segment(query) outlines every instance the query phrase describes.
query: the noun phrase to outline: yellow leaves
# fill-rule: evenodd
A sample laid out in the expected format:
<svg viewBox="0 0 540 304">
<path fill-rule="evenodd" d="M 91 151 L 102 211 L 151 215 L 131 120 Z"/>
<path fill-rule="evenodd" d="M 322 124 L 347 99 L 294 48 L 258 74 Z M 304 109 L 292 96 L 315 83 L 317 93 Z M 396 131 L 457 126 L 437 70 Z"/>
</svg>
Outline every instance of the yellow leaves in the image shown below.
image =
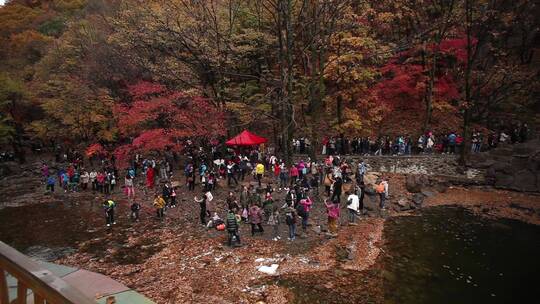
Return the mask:
<svg viewBox="0 0 540 304">
<path fill-rule="evenodd" d="M 8 37 L 10 34 L 19 32 L 30 28 L 34 22 L 42 12 L 38 9 L 33 9 L 29 7 L 23 5 L 17 4 L 10 4 L 0 7 L 0 36 Z"/>
<path fill-rule="evenodd" d="M 52 5 L 56 10 L 65 12 L 69 12 L 81 9 L 86 5 L 86 1 L 84 0 L 54 0 Z"/>
<path fill-rule="evenodd" d="M 36 98 L 40 101 L 40 106 L 46 114 L 42 120 L 32 123 L 31 128 L 37 136 L 44 137 L 51 136 L 51 130 L 63 130 L 63 132 L 54 136 L 68 137 L 72 137 L 85 140 L 93 139 L 100 140 L 109 140 L 113 138 L 116 132 L 111 123 L 113 100 L 105 89 L 96 90 L 88 86 L 83 82 L 76 78 L 55 78 L 43 84 L 38 90 Z"/>
</svg>

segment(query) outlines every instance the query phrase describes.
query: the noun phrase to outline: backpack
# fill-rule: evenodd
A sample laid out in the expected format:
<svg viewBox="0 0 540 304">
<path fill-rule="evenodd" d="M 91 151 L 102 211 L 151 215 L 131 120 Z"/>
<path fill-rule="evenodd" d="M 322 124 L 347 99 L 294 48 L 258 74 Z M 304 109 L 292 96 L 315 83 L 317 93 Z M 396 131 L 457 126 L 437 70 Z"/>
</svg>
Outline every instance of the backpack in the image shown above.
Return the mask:
<svg viewBox="0 0 540 304">
<path fill-rule="evenodd" d="M 385 188 L 383 183 L 381 183 L 377 185 L 375 190 L 376 190 L 377 193 L 383 193 L 385 192 Z"/>
<path fill-rule="evenodd" d="M 305 217 L 306 215 L 306 210 L 303 204 L 298 204 L 296 208 L 297 214 L 301 217 Z"/>
</svg>

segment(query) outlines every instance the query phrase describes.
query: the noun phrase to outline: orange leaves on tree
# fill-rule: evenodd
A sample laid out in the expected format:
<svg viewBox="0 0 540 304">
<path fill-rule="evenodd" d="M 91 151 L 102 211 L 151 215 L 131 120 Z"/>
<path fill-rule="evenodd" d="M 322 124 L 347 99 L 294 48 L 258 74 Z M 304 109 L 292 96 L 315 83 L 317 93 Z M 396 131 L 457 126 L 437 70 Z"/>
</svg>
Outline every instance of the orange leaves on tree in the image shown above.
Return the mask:
<svg viewBox="0 0 540 304">
<path fill-rule="evenodd" d="M 86 149 L 86 155 L 90 157 L 91 156 L 102 154 L 106 152 L 106 151 L 101 144 L 97 143 L 95 143 L 91 145 Z"/>
</svg>

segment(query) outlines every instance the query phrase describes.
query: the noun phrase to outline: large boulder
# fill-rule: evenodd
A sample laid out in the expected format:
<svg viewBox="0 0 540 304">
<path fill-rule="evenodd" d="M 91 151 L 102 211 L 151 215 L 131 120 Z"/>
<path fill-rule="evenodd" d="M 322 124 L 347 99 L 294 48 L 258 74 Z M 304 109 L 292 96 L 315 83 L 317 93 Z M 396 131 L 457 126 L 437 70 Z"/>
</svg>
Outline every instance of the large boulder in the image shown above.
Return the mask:
<svg viewBox="0 0 540 304">
<path fill-rule="evenodd" d="M 494 176 L 495 184 L 494 182 L 495 187 L 502 188 L 508 188 L 513 184 L 514 180 L 514 176 L 510 174 L 505 173 L 501 171 L 497 171 Z"/>
<path fill-rule="evenodd" d="M 0 163 L 0 177 L 6 177 L 14 174 L 20 171 L 20 165 L 15 162 L 3 162 L 5 163 Z"/>
<path fill-rule="evenodd" d="M 381 173 L 377 172 L 369 172 L 364 175 L 364 182 L 366 186 L 366 187 L 370 187 L 373 188 L 377 181 L 381 176 Z"/>
<path fill-rule="evenodd" d="M 528 168 L 530 165 L 528 156 L 523 156 L 513 155 L 511 161 L 512 171 L 514 172 L 523 170 Z"/>
<path fill-rule="evenodd" d="M 429 185 L 429 179 L 424 175 L 407 175 L 406 180 L 406 189 L 411 193 L 418 193 L 422 191 L 422 189 Z"/>
<path fill-rule="evenodd" d="M 531 172 L 532 171 L 526 170 L 521 170 L 514 175 L 512 187 L 513 188 L 520 191 L 538 191 L 537 184 L 536 175 Z"/>
</svg>

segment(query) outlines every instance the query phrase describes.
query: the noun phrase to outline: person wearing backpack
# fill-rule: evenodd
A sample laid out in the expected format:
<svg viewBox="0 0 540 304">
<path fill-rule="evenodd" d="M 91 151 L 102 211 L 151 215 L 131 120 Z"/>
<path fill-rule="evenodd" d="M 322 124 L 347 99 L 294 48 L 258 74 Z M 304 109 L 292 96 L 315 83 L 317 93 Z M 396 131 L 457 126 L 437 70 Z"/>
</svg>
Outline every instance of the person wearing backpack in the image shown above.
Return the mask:
<svg viewBox="0 0 540 304">
<path fill-rule="evenodd" d="M 240 238 L 238 233 L 239 227 L 236 217 L 236 216 L 233 210 L 228 210 L 227 216 L 226 219 L 226 225 L 228 233 L 228 246 L 232 247 L 233 239 L 235 239 L 239 245 L 241 243 Z"/>
<path fill-rule="evenodd" d="M 388 184 L 385 178 L 383 178 L 379 184 L 378 183 L 376 187 L 376 191 L 379 195 L 380 199 L 380 209 L 386 209 L 385 206 L 385 201 L 388 197 Z"/>
<path fill-rule="evenodd" d="M 287 206 L 289 207 L 285 207 L 285 221 L 288 227 L 289 235 L 289 236 L 288 240 L 292 241 L 295 239 L 296 231 L 296 217 L 297 215 L 294 208 L 291 207 L 293 206 Z"/>
<path fill-rule="evenodd" d="M 343 182 L 341 177 L 337 177 L 334 183 L 333 184 L 333 191 L 332 195 L 330 199 L 332 201 L 337 201 L 339 204 L 342 191 L 342 188 Z"/>
</svg>

